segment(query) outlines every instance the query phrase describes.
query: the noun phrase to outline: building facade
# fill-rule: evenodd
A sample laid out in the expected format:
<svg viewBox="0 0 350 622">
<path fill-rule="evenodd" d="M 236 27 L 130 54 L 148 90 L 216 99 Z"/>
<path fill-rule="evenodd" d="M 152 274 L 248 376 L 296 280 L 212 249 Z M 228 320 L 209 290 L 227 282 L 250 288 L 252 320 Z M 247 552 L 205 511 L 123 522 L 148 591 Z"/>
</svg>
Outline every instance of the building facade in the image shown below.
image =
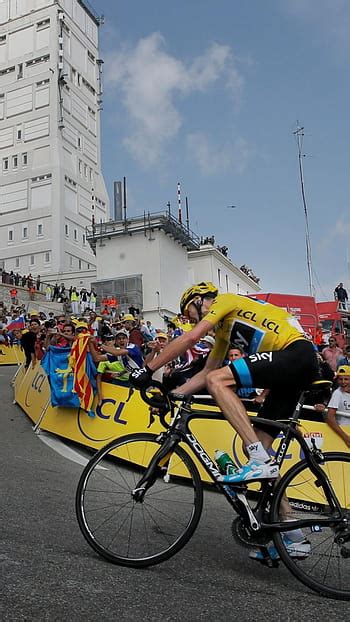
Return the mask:
<svg viewBox="0 0 350 622">
<path fill-rule="evenodd" d="M 260 289 L 259 285 L 237 267 L 212 244 L 202 244 L 197 236 L 167 212 L 105 223 L 89 229 L 88 239 L 96 253 L 97 263 L 97 277 L 93 285 L 100 301 L 106 297 L 116 298 L 120 311 L 127 312 L 130 305 L 139 308 L 144 318 L 153 322 L 156 326 L 160 326 L 164 317 L 171 318 L 179 312 L 179 300 L 186 287 L 202 280 L 210 280 L 216 285 L 221 293 L 257 293 Z"/>
<path fill-rule="evenodd" d="M 25 274 L 41 275 L 42 280 L 61 281 L 89 285 L 96 273 L 96 259 L 86 238 L 86 226 L 106 220 L 109 213 L 108 197 L 101 171 L 100 142 L 101 66 L 98 49 L 99 18 L 84 0 L 2 0 L 0 8 L 0 260 L 4 269 Z"/>
</svg>

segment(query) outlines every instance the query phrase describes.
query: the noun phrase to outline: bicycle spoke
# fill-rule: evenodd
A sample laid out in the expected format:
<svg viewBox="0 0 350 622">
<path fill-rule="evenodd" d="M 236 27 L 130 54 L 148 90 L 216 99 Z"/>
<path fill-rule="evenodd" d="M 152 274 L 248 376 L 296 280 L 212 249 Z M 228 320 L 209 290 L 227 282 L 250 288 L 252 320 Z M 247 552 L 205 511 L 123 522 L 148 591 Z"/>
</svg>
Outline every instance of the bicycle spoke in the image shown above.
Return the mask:
<svg viewBox="0 0 350 622">
<path fill-rule="evenodd" d="M 94 457 L 84 470 L 77 490 L 77 514 L 82 531 L 90 545 L 102 555 L 123 565 L 142 566 L 157 563 L 173 554 L 183 546 L 190 537 L 198 522 L 202 507 L 202 487 L 198 472 L 191 459 L 185 451 L 179 447 L 172 448 L 171 453 L 164 461 L 164 466 L 156 466 L 149 479 L 149 487 L 132 494 L 137 487 L 154 457 L 161 447 L 158 437 L 151 434 L 135 434 L 115 441 Z M 176 473 L 169 483 L 164 477 Z M 100 468 L 102 462 L 108 470 L 108 474 Z"/>
</svg>

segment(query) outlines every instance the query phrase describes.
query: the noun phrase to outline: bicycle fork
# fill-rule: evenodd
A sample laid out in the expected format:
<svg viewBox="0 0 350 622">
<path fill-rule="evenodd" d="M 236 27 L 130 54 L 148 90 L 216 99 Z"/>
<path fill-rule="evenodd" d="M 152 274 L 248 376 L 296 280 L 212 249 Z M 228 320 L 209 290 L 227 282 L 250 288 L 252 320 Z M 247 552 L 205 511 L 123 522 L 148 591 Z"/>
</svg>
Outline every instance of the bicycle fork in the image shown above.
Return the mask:
<svg viewBox="0 0 350 622">
<path fill-rule="evenodd" d="M 162 467 L 166 465 L 174 447 L 176 446 L 180 439 L 181 438 L 174 435 L 172 437 L 167 439 L 161 447 L 155 453 L 148 467 L 134 489 L 130 492 L 133 498 L 136 502 L 142 502 L 146 492 L 155 482 L 157 478 L 157 467 Z"/>
</svg>

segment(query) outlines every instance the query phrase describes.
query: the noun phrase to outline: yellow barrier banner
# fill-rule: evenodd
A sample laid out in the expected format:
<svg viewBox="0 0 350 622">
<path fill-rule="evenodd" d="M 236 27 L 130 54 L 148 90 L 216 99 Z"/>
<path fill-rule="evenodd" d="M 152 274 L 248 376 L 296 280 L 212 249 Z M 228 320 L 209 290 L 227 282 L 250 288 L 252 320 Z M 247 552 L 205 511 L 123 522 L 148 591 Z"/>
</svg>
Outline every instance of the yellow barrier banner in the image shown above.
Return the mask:
<svg viewBox="0 0 350 622">
<path fill-rule="evenodd" d="M 23 350 L 19 346 L 15 345 L 11 346 L 7 346 L 3 344 L 0 344 L 0 365 L 19 365 L 24 362 L 25 358 Z"/>
<path fill-rule="evenodd" d="M 149 428 L 149 408 L 141 399 L 139 392 L 135 391 L 129 401 L 129 388 L 109 383 L 102 383 L 103 399 L 101 405 L 94 404 L 95 417 L 91 417 L 81 409 L 50 407 L 50 388 L 46 375 L 38 362 L 33 370 L 31 366 L 26 372 L 21 369 L 14 382 L 15 400 L 33 422 L 37 424 L 44 411 L 45 413 L 40 424 L 41 429 L 97 450 L 113 439 L 131 433 L 147 431 L 158 434 L 162 429 L 158 419 Z M 206 455 L 212 460 L 216 449 L 227 451 L 238 466 L 247 461 L 242 450 L 242 442 L 239 437 L 225 420 L 211 420 L 195 419 L 190 424 L 191 430 Z M 348 452 L 346 445 L 332 430 L 327 424 L 301 420 L 299 428 L 309 445 L 313 438 L 317 447 L 323 451 L 333 451 Z M 296 441 L 292 441 L 283 465 L 282 474 L 303 457 L 300 447 Z M 193 452 L 186 448 L 195 462 L 204 481 L 211 481 Z M 276 439 L 272 451 L 276 451 L 280 439 Z M 298 498 L 308 499 L 307 494 L 298 494 Z M 198 406 L 202 410 L 211 410 L 210 407 Z"/>
</svg>

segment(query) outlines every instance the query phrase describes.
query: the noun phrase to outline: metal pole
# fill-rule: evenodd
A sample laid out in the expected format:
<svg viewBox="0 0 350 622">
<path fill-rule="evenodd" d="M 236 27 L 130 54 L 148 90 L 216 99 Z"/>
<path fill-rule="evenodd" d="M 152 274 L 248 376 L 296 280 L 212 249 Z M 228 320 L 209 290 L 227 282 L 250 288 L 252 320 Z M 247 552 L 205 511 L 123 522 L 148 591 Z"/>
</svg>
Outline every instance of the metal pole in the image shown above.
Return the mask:
<svg viewBox="0 0 350 622">
<path fill-rule="evenodd" d="M 296 136 L 298 148 L 298 155 L 299 173 L 303 206 L 305 219 L 305 230 L 306 254 L 308 274 L 310 296 L 315 296 L 315 289 L 313 284 L 312 273 L 312 269 L 311 246 L 309 226 L 308 212 L 305 191 L 303 171 L 302 160 L 304 156 L 302 152 L 302 148 L 304 133 L 304 127 L 299 127 L 299 125 L 294 133 L 295 137 Z"/>
</svg>

